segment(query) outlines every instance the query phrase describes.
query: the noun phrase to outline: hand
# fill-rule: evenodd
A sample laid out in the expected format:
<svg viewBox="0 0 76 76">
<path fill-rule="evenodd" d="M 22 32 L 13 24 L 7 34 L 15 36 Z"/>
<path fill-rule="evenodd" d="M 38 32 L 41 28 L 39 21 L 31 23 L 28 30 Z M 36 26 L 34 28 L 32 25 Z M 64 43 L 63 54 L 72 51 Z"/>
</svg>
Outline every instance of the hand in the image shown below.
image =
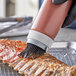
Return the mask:
<svg viewBox="0 0 76 76">
<path fill-rule="evenodd" d="M 73 2 L 71 6 L 70 10 L 62 26 L 63 27 L 64 27 L 71 24 L 74 20 L 75 22 L 76 16 L 76 0 L 73 0 Z M 69 0 L 52 0 L 52 2 L 56 5 L 62 4 L 63 3 Z"/>
</svg>

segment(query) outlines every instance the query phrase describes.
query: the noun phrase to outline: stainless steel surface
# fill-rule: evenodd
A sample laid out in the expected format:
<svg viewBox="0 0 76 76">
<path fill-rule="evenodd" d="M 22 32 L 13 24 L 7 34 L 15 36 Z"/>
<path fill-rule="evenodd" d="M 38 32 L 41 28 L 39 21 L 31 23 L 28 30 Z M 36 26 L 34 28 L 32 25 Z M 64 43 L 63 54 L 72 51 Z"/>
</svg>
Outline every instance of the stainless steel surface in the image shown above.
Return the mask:
<svg viewBox="0 0 76 76">
<path fill-rule="evenodd" d="M 47 52 L 49 53 L 56 57 L 56 58 L 69 65 L 76 65 L 76 50 L 74 49 L 62 48 L 53 48 Z"/>
<path fill-rule="evenodd" d="M 9 68 L 7 64 L 3 64 L 0 60 L 0 76 L 23 76 L 25 75 L 21 75 L 16 72 L 17 71 L 12 70 L 12 68 L 10 66 Z"/>
<path fill-rule="evenodd" d="M 56 57 L 56 58 L 69 65 L 76 65 L 76 42 L 54 42 L 49 52 L 48 50 L 48 54 L 49 53 Z"/>
<path fill-rule="evenodd" d="M 52 48 L 68 48 L 69 44 L 68 42 L 63 42 L 59 41 L 61 42 L 54 42 L 51 47 Z"/>
<path fill-rule="evenodd" d="M 76 50 L 76 42 L 70 42 L 69 44 L 69 48 L 71 48 Z"/>
</svg>

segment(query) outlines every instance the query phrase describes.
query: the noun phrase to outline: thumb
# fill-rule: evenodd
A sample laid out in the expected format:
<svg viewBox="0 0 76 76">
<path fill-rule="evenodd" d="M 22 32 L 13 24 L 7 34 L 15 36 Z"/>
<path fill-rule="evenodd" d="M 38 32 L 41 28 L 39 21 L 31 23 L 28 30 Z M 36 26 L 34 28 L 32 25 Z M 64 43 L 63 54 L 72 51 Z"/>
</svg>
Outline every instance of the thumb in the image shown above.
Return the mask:
<svg viewBox="0 0 76 76">
<path fill-rule="evenodd" d="M 60 4 L 61 4 L 67 1 L 68 0 L 52 0 L 52 3 L 57 5 Z"/>
</svg>

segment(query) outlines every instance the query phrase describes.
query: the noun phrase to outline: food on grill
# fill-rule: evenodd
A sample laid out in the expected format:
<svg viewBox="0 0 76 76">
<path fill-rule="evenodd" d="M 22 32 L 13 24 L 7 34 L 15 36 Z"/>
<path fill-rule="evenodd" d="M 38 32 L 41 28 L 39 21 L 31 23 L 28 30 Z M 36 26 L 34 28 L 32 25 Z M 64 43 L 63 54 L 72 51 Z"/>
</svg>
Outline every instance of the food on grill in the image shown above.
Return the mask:
<svg viewBox="0 0 76 76">
<path fill-rule="evenodd" d="M 18 54 L 25 49 L 26 45 L 26 43 L 22 41 L 15 41 L 6 39 L 2 39 L 1 41 L 0 39 L 0 58 L 4 63 L 8 63 L 9 65 L 10 66 L 14 68 L 14 70 L 18 71 L 20 74 L 24 74 L 26 76 L 76 76 L 76 66 L 70 66 L 58 60 L 53 56 L 50 56 L 52 55 L 46 53 L 43 55 L 35 59 L 25 59 L 18 57 Z"/>
<path fill-rule="evenodd" d="M 11 62 L 13 58 L 14 60 L 15 56 L 17 59 L 17 55 L 25 49 L 26 45 L 27 44 L 23 41 L 17 41 L 5 39 L 1 39 L 0 42 L 0 58 L 1 60 L 2 58 L 3 62 L 7 62 L 7 64 L 10 60 Z"/>
</svg>

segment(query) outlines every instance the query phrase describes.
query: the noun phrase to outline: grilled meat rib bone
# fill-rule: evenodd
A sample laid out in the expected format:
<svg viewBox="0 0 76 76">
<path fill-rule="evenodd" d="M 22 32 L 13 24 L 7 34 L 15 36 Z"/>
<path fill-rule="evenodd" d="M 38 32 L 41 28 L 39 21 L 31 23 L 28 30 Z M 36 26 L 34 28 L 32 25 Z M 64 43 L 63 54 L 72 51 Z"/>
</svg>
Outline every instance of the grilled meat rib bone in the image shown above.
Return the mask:
<svg viewBox="0 0 76 76">
<path fill-rule="evenodd" d="M 14 68 L 14 70 L 18 71 L 20 74 L 24 74 L 26 76 L 76 76 L 76 66 L 70 66 L 58 60 L 53 56 L 50 56 L 52 55 L 46 53 L 43 55 L 37 58 L 32 60 L 33 59 L 25 59 L 18 57 L 18 54 L 24 50 L 26 46 L 26 43 L 22 41 L 15 41 L 6 39 L 2 39 L 1 41 L 0 39 L 0 58 L 4 63 L 8 63 L 9 65 L 10 66 Z"/>
</svg>

